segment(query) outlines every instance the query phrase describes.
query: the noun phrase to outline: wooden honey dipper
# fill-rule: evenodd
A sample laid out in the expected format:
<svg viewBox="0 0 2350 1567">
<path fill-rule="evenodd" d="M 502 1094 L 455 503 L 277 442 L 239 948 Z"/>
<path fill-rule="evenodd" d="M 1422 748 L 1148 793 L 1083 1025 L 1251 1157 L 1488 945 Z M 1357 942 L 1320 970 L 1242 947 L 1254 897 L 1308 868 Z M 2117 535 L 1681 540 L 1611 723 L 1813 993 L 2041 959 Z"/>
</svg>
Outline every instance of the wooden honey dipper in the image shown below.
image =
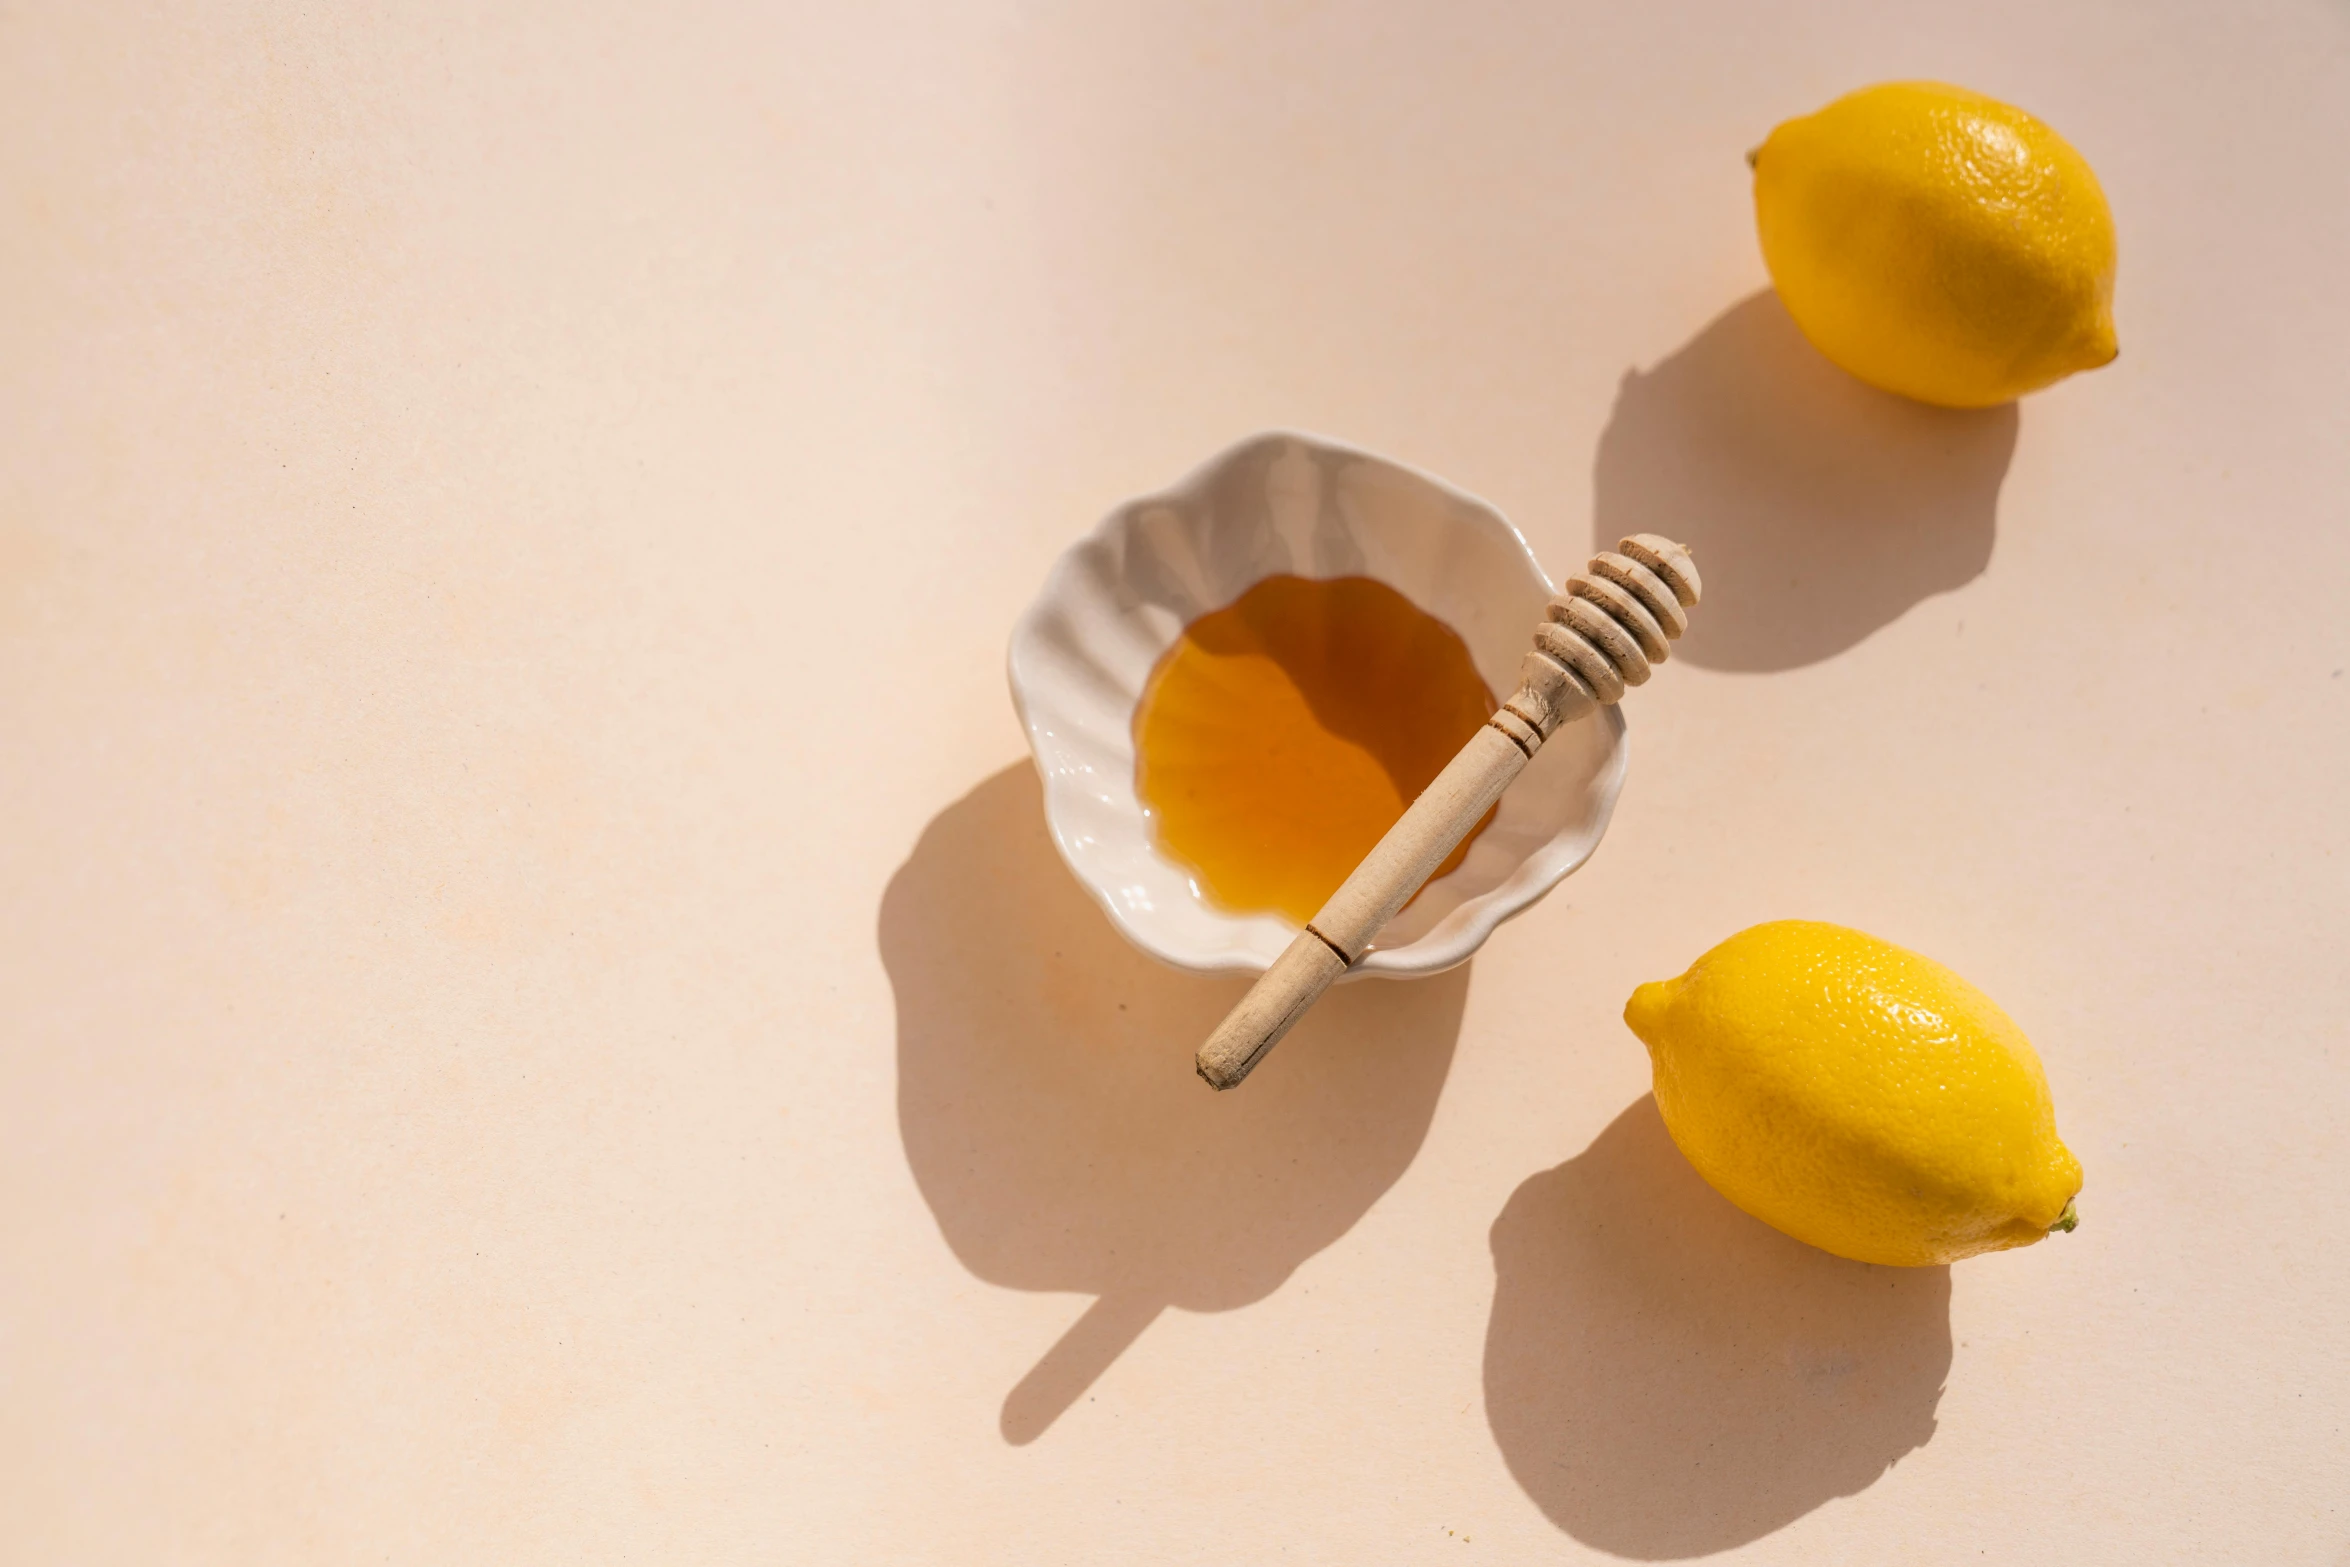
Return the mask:
<svg viewBox="0 0 2350 1567">
<path fill-rule="evenodd" d="M 1563 725 L 1620 700 L 1628 687 L 1644 683 L 1688 625 L 1686 610 L 1699 602 L 1701 582 L 1688 548 L 1654 534 L 1638 534 L 1621 540 L 1617 551 L 1598 554 L 1551 599 L 1521 669 L 1521 686 L 1425 789 L 1200 1048 L 1195 1062 L 1200 1075 L 1219 1091 L 1238 1085 L 1338 977 L 1365 955 L 1375 937 L 1485 815 L 1548 737 Z"/>
</svg>

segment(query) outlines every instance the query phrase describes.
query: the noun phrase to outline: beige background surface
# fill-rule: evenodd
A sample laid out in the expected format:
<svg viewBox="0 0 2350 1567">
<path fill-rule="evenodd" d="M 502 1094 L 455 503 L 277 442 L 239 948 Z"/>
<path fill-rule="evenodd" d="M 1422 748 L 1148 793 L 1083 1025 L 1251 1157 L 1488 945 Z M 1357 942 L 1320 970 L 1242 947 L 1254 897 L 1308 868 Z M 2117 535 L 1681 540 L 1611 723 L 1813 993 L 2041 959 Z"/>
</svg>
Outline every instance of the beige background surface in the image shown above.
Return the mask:
<svg viewBox="0 0 2350 1567">
<path fill-rule="evenodd" d="M 11 1563 L 1568 1561 L 1729 1553 L 1752 1563 L 2350 1562 L 2350 1055 L 2344 1051 L 2350 538 L 2350 13 L 2338 5 L 76 6 L 0 6 L 0 1557 Z M 1045 843 L 999 668 L 1004 634 L 1057 550 L 1110 505 L 1271 423 L 1324 430 L 1421 464 L 1503 505 L 1556 571 L 1634 522 L 1677 518 L 1707 551 L 1710 623 L 1636 707 L 1630 785 L 1597 861 L 1452 976 L 1343 994 L 1240 1095 L 1206 1096 L 1186 1056 L 1233 989 L 1151 969 L 1074 892 Z M 1662 1143 L 1621 999 L 1747 922 L 1792 914 L 1850 921 L 1945 959 L 2000 999 L 2039 1040 L 2088 1183 L 2079 1234 L 1942 1272 L 1866 1271 L 1796 1248 L 1721 1206 Z M 1764 295 L 1740 154 L 1777 121 L 1869 80 L 1925 73 L 1973 84 L 2042 113 L 2097 164 L 2121 226 L 2120 363 L 2004 414 L 1939 419 L 1862 394 L 1810 358 Z M 1200 1186 L 1263 1194 L 1245 1218 L 1203 1214 Z"/>
</svg>

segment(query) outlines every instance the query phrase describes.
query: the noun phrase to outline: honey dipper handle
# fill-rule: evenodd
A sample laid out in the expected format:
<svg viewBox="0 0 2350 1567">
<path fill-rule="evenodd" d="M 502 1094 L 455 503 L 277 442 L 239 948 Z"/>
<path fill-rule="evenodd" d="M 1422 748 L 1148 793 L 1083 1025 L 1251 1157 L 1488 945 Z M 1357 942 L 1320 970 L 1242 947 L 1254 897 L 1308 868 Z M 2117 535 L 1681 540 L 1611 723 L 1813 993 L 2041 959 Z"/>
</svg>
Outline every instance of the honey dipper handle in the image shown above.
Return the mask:
<svg viewBox="0 0 2350 1567">
<path fill-rule="evenodd" d="M 1540 740 L 1507 708 L 1477 732 L 1407 810 L 1219 1026 L 1196 1055 L 1199 1075 L 1218 1090 L 1237 1086 L 1339 976 L 1364 955 L 1375 937 L 1479 822 L 1525 766 L 1531 750 L 1509 731 L 1522 730 L 1536 746 Z"/>
</svg>

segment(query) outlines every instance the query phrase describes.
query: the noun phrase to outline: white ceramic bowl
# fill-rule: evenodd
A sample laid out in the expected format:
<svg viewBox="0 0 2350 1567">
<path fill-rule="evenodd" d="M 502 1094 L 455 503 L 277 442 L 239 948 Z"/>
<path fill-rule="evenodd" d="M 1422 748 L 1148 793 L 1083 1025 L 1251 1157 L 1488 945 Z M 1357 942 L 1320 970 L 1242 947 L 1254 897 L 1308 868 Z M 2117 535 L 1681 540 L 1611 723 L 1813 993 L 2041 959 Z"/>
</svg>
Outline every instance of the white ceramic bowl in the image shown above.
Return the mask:
<svg viewBox="0 0 2350 1567">
<path fill-rule="evenodd" d="M 1010 640 L 1010 688 L 1040 770 L 1050 831 L 1064 859 L 1124 935 L 1153 957 L 1190 970 L 1262 972 L 1297 932 L 1276 915 L 1233 915 L 1208 904 L 1185 869 L 1158 852 L 1136 790 L 1132 716 L 1154 665 L 1186 625 L 1270 575 L 1369 576 L 1393 587 L 1458 631 L 1497 701 L 1516 689 L 1518 668 L 1553 588 L 1520 533 L 1490 505 L 1414 469 L 1316 437 L 1279 431 L 1249 438 L 1169 489 L 1119 507 L 1061 557 Z M 1467 960 L 1502 921 L 1530 906 L 1589 857 L 1603 835 L 1627 767 L 1624 721 L 1614 706 L 1561 731 L 1538 752 L 1458 869 L 1425 888 L 1349 975 L 1426 976 Z"/>
</svg>

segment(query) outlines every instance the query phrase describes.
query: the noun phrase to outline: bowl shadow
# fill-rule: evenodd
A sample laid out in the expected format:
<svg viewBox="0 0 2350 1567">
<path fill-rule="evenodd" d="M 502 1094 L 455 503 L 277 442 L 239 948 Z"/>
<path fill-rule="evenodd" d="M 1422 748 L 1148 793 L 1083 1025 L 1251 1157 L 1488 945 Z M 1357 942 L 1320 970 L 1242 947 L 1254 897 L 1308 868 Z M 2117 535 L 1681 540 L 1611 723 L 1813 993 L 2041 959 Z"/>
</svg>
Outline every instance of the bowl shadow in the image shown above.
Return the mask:
<svg viewBox="0 0 2350 1567">
<path fill-rule="evenodd" d="M 1777 671 L 1817 662 L 1851 647 L 1925 598 L 1960 587 L 1985 571 L 1993 550 L 1998 495 L 2018 438 L 2018 409 L 1947 410 L 1878 391 L 1832 365 L 1804 339 L 1773 291 L 1742 300 L 1652 370 L 1626 372 L 1599 445 L 1594 474 L 1594 549 L 1610 549 L 1628 533 L 1657 532 L 1691 545 L 1706 584 L 1706 602 L 1674 653 L 1702 666 L 1731 671 Z"/>
<path fill-rule="evenodd" d="M 912 1174 L 957 1260 L 984 1281 L 1027 1290 L 1085 1292 L 1098 1298 L 1007 1395 L 998 1424 L 1006 1442 L 1035 1441 L 1166 1308 L 1230 1311 L 1270 1295 L 1303 1261 L 1344 1235 L 1407 1167 L 1424 1139 L 1457 1040 L 1468 984 L 1466 967 L 1420 981 L 1355 984 L 1333 991 L 1239 1090 L 1217 1095 L 1194 1075 L 1193 1052 L 1247 986 L 1244 979 L 1170 970 L 1128 945 L 1070 875 L 1047 836 L 1037 775 L 1025 762 L 992 775 L 932 821 L 882 897 L 877 934 L 898 1010 L 898 1120 Z"/>
<path fill-rule="evenodd" d="M 1741 1212 L 1707 1186 L 1673 1145 L 1650 1096 L 1623 1112 L 1581 1155 L 1522 1183 L 1490 1230 L 1497 1277 L 1483 1370 L 1487 1416 L 1512 1475 L 1549 1518 L 1575 1538 L 1621 1556 L 1650 1560 L 1704 1555 L 1756 1540 L 1836 1497 L 1858 1493 L 1934 1434 L 1936 1406 L 1952 1360 L 1948 1268 L 1888 1268 L 1846 1261 L 1787 1238 Z"/>
</svg>

